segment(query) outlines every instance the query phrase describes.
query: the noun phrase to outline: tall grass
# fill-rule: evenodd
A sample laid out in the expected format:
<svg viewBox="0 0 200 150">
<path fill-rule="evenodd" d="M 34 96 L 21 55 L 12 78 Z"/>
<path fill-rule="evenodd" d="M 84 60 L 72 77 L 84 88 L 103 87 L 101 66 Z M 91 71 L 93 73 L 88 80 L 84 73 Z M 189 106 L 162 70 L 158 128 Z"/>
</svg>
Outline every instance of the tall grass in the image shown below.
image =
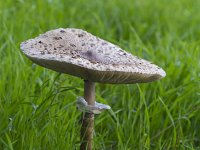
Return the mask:
<svg viewBox="0 0 200 150">
<path fill-rule="evenodd" d="M 83 95 L 83 81 L 75 77 L 58 73 L 41 67 L 34 64 L 23 55 L 19 48 L 20 42 L 33 37 L 50 29 L 72 27 L 84 29 L 94 34 L 119 45 L 124 49 L 135 55 L 146 59 L 162 67 L 167 73 L 166 78 L 156 82 L 146 84 L 122 85 L 97 84 L 97 92 L 96 97 L 98 101 L 107 103 L 112 107 L 111 111 L 103 113 L 95 118 L 94 149 L 117 149 L 121 150 L 144 149 L 200 149 L 200 60 L 200 32 L 199 28 L 200 24 L 200 1 L 194 0 L 161 0 L 136 0 L 132 1 L 126 0 L 100 0 L 32 0 L 28 1 L 22 0 L 0 0 L 0 36 L 0 149 L 18 150 L 55 149 L 78 149 L 80 144 L 79 134 L 80 126 L 80 112 L 76 110 L 75 100 L 77 96 Z"/>
</svg>

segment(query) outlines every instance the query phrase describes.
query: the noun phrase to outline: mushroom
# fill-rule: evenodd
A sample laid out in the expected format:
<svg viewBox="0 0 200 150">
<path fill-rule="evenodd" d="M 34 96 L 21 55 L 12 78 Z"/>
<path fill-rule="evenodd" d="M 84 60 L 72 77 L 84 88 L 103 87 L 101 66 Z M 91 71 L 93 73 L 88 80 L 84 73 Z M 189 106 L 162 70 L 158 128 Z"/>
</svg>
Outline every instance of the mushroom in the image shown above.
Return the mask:
<svg viewBox="0 0 200 150">
<path fill-rule="evenodd" d="M 106 105 L 95 102 L 95 82 L 103 83 L 118 84 L 125 84 L 142 83 L 149 82 L 160 79 L 166 76 L 165 71 L 159 67 L 147 61 L 137 57 L 123 50 L 119 47 L 111 43 L 97 37 L 85 31 L 80 29 L 70 28 L 63 29 L 62 27 L 58 29 L 52 30 L 40 35 L 34 39 L 30 39 L 26 41 L 21 43 L 20 47 L 24 54 L 30 59 L 37 64 L 55 71 L 71 75 L 82 78 L 84 81 L 84 98 L 77 98 L 77 105 L 80 110 L 84 111 L 82 118 L 81 138 L 82 142 L 81 145 L 81 149 L 86 149 L 91 150 L 92 148 L 93 131 L 94 121 L 94 112 L 100 112 L 105 109 L 110 109 L 110 107 Z"/>
</svg>

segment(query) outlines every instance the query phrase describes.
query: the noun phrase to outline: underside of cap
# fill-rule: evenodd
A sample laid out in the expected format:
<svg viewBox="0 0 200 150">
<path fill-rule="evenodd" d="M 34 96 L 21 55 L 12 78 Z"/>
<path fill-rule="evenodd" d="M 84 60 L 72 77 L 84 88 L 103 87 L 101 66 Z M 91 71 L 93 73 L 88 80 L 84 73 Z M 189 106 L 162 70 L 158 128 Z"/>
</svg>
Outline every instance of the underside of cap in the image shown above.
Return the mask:
<svg viewBox="0 0 200 150">
<path fill-rule="evenodd" d="M 68 28 L 65 29 L 61 28 L 59 29 L 51 30 L 33 39 L 31 39 L 21 43 L 20 47 L 27 57 L 31 59 L 34 62 L 44 67 L 60 72 L 68 74 L 79 77 L 83 79 L 95 82 L 108 83 L 136 83 L 149 82 L 160 79 L 166 75 L 165 71 L 159 67 L 145 60 L 139 58 L 123 50 L 119 47 L 111 43 L 101 39 L 87 32 L 80 29 Z"/>
</svg>

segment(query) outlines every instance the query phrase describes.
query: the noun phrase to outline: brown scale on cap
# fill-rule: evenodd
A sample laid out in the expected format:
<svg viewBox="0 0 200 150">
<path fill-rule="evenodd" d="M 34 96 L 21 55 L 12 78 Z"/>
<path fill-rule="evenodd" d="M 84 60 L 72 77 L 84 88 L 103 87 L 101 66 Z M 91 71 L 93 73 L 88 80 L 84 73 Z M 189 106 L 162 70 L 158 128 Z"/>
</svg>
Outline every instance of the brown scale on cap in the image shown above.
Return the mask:
<svg viewBox="0 0 200 150">
<path fill-rule="evenodd" d="M 22 43 L 21 44 L 21 48 L 25 55 L 29 58 L 36 63 L 45 67 L 56 71 L 65 73 L 83 78 L 83 79 L 88 80 L 95 82 L 110 83 L 131 83 L 148 82 L 162 78 L 166 75 L 164 70 L 153 64 L 149 62 L 131 54 L 123 50 L 119 47 L 111 43 L 97 37 L 87 32 L 80 29 L 67 28 L 67 29 L 60 28 L 60 29 L 51 30 L 33 39 L 28 40 Z"/>
</svg>

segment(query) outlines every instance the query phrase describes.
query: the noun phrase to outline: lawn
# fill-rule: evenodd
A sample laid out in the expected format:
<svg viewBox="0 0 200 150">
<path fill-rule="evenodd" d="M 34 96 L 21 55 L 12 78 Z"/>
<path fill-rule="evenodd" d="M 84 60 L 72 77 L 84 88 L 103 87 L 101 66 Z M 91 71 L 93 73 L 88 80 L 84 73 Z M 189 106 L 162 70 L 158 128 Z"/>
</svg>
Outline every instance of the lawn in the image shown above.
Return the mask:
<svg viewBox="0 0 200 150">
<path fill-rule="evenodd" d="M 81 79 L 49 70 L 32 63 L 21 51 L 19 46 L 22 41 L 35 37 L 49 30 L 62 27 L 65 28 L 71 27 L 83 29 L 93 34 L 118 45 L 127 51 L 135 55 L 150 61 L 162 67 L 166 71 L 167 76 L 161 80 L 155 82 L 143 84 L 114 84 L 96 84 L 96 98 L 98 102 L 106 103 L 112 107 L 112 111 L 107 111 L 95 117 L 94 149 L 101 150 L 119 150 L 148 149 L 157 150 L 185 149 L 192 150 L 200 149 L 200 1 L 193 0 L 99 0 L 1 0 L 0 3 L 0 150 L 64 150 L 79 149 L 80 143 L 79 134 L 81 113 L 76 108 L 76 96 L 83 96 L 83 82 Z"/>
</svg>

